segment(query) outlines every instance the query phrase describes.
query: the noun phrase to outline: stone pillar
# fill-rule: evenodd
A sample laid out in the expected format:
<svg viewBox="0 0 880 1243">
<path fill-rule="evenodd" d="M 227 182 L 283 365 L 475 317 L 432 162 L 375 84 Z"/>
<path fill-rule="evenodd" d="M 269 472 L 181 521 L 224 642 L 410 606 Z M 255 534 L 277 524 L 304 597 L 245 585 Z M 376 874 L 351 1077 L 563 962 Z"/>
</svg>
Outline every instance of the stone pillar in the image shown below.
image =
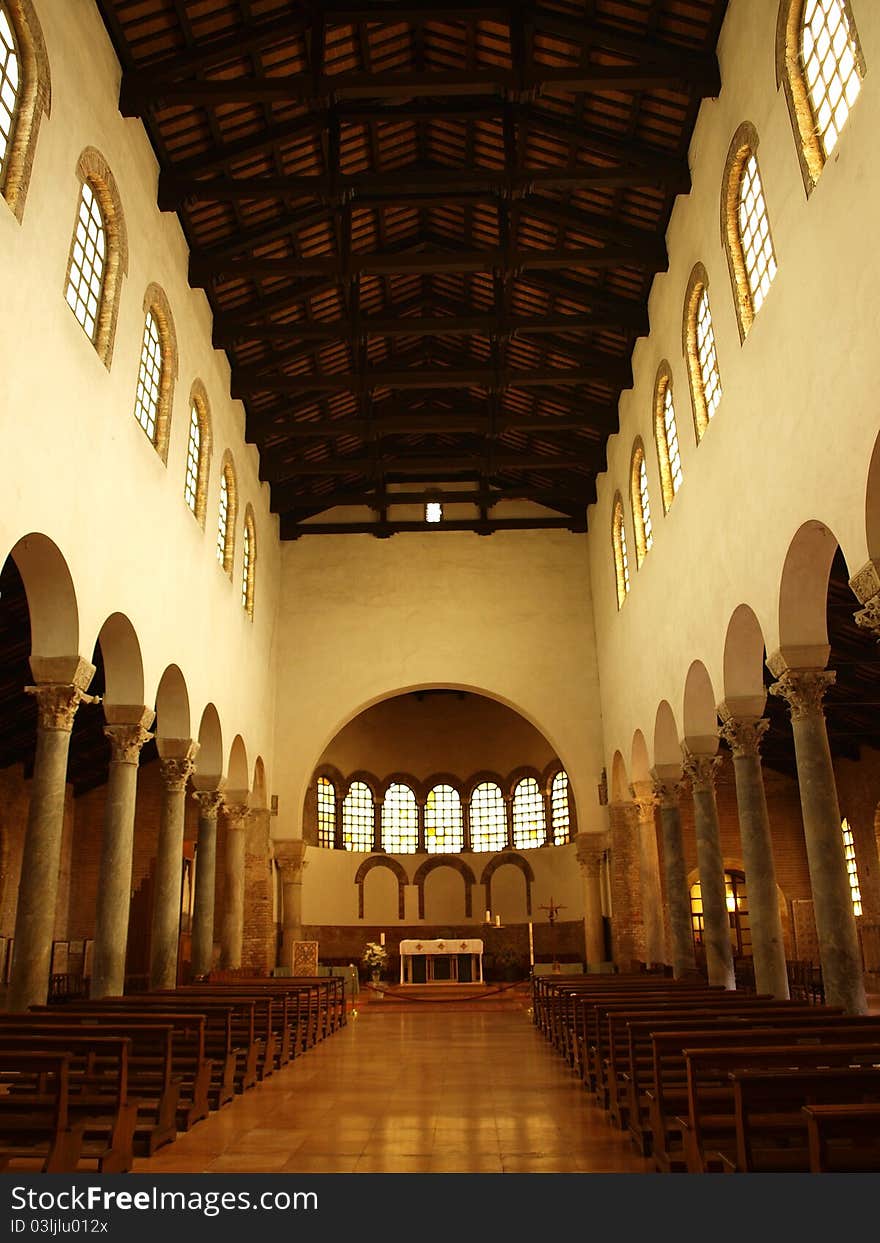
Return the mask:
<svg viewBox="0 0 880 1243">
<path fill-rule="evenodd" d="M 727 705 L 722 704 L 718 711 L 722 719 L 721 734 L 732 748 L 740 831 L 746 879 L 756 990 L 784 1000 L 789 997 L 789 990 L 782 925 L 777 894 L 769 817 L 766 803 L 760 754 L 760 741 L 770 721 L 754 717 L 735 717 Z"/>
<path fill-rule="evenodd" d="M 579 833 L 575 838 L 576 854 L 582 875 L 586 966 L 588 970 L 606 961 L 602 912 L 601 873 L 602 862 L 608 848 L 608 841 L 606 833 Z"/>
<path fill-rule="evenodd" d="M 192 771 L 198 743 L 191 740 L 159 739 L 160 771 L 163 787 L 154 884 L 150 953 L 150 988 L 163 989 L 177 987 L 184 825 L 184 804 L 187 781 Z"/>
<path fill-rule="evenodd" d="M 155 715 L 151 708 L 138 707 L 133 714 L 127 709 L 107 706 L 105 710 L 109 723 L 103 731 L 110 741 L 111 753 L 106 791 L 96 912 L 94 954 L 89 996 L 95 998 L 123 994 L 131 894 L 132 860 L 138 769 L 142 746 L 153 736 L 149 731 Z M 129 722 L 113 720 L 123 714 L 129 715 Z"/>
<path fill-rule="evenodd" d="M 196 790 L 193 796 L 199 803 L 199 816 L 196 859 L 196 875 L 192 927 L 191 958 L 191 969 L 194 978 L 207 975 L 213 966 L 217 835 L 217 819 L 224 800 L 222 791 L 216 790 Z"/>
<path fill-rule="evenodd" d="M 824 692 L 834 681 L 834 672 L 822 669 L 790 669 L 779 652 L 766 662 L 778 679 L 770 688 L 771 692 L 785 699 L 789 704 L 794 740 L 803 821 L 826 1001 L 830 1005 L 842 1005 L 848 1013 L 859 1014 L 867 1010 L 860 951 L 845 860 L 836 787 L 823 709 Z"/>
<path fill-rule="evenodd" d="M 622 801 L 609 804 L 611 867 L 612 937 L 615 964 L 623 971 L 632 971 L 635 964 L 644 958 L 643 928 L 640 907 L 640 858 L 637 813 L 634 803 Z"/>
<path fill-rule="evenodd" d="M 249 809 L 246 802 L 228 802 L 224 808 L 226 834 L 224 904 L 221 937 L 220 965 L 222 969 L 236 969 L 242 966 L 244 919 L 245 858 L 247 823 Z"/>
<path fill-rule="evenodd" d="M 735 990 L 735 980 L 724 876 L 723 858 L 714 785 L 715 769 L 721 760 L 721 756 L 693 753 L 685 749 L 683 767 L 691 785 L 694 808 L 698 863 L 703 911 L 704 941 L 709 984 Z"/>
<path fill-rule="evenodd" d="M 653 789 L 659 804 L 663 847 L 663 856 L 667 903 L 669 915 L 673 976 L 676 980 L 696 974 L 696 964 L 689 890 L 680 813 L 681 778 L 679 773 L 665 773 L 656 767 L 652 772 Z"/>
<path fill-rule="evenodd" d="M 302 895 L 303 873 L 308 864 L 305 858 L 308 845 L 301 839 L 275 841 L 275 859 L 281 873 L 282 889 L 282 940 L 280 965 L 290 968 L 293 962 L 293 942 L 302 939 Z"/>
<path fill-rule="evenodd" d="M 657 844 L 655 813 L 656 799 L 650 782 L 638 782 L 631 786 L 638 817 L 641 906 L 645 945 L 645 959 L 648 964 L 664 964 L 666 960 L 666 950 L 659 859 Z"/>
<path fill-rule="evenodd" d="M 36 747 L 16 913 L 13 967 L 7 1002 L 8 1009 L 17 1012 L 47 1001 L 62 842 L 68 751 L 74 717 L 79 704 L 99 702 L 84 692 L 94 674 L 94 666 L 79 658 L 57 663 L 69 680 L 54 682 L 43 681 L 25 690 L 37 699 L 38 719 Z M 32 672 L 39 674 L 32 660 Z"/>
</svg>

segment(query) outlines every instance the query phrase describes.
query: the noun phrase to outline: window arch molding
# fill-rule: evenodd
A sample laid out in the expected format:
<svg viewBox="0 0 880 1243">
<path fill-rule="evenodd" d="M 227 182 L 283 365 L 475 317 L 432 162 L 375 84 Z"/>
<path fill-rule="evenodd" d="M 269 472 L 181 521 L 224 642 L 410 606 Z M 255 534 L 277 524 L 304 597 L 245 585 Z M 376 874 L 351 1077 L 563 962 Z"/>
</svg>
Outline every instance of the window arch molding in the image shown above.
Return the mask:
<svg viewBox="0 0 880 1243">
<path fill-rule="evenodd" d="M 178 375 L 178 348 L 175 324 L 167 296 L 162 287 L 152 282 L 146 290 L 143 302 L 143 316 L 150 315 L 155 323 L 161 348 L 162 358 L 155 415 L 155 430 L 153 445 L 162 462 L 167 464 L 174 390 Z"/>
<path fill-rule="evenodd" d="M 195 379 L 190 390 L 188 428 L 192 410 L 195 410 L 200 436 L 198 459 L 196 474 L 194 506 L 192 512 L 204 531 L 206 521 L 208 489 L 212 448 L 212 431 L 209 399 L 204 384 L 200 379 Z"/>
<path fill-rule="evenodd" d="M 656 452 L 659 470 L 664 513 L 668 513 L 682 481 L 680 438 L 678 432 L 678 425 L 672 401 L 673 383 L 671 368 L 667 360 L 663 360 L 659 365 L 654 384 L 652 417 Z M 667 394 L 672 405 L 674 441 L 667 428 Z"/>
<path fill-rule="evenodd" d="M 525 883 L 526 905 L 527 916 L 532 917 L 532 887 L 535 881 L 534 871 L 526 858 L 515 850 L 511 850 L 490 860 L 484 868 L 480 878 L 480 884 L 485 887 L 485 898 L 487 909 L 491 910 L 493 906 L 491 891 L 492 879 L 496 871 L 501 867 L 507 865 L 512 865 L 520 870 L 523 875 Z"/>
<path fill-rule="evenodd" d="M 111 366 L 123 281 L 128 272 L 129 256 L 127 232 L 121 200 L 115 178 L 104 156 L 94 147 L 86 147 L 81 154 L 76 164 L 76 176 L 80 187 L 77 202 L 78 212 L 84 184 L 88 183 L 96 197 L 102 214 L 106 238 L 106 256 L 101 296 L 97 311 L 93 342 L 95 350 L 108 370 Z M 65 289 L 69 278 L 76 240 L 76 231 L 74 227 L 65 276 Z"/>
<path fill-rule="evenodd" d="M 802 50 L 803 28 L 806 0 L 781 0 L 777 19 L 776 42 L 776 85 L 783 86 L 806 195 L 810 196 L 824 168 L 827 159 L 804 70 Z M 838 0 L 839 7 L 848 25 L 851 38 L 849 42 L 859 79 L 863 79 L 866 72 L 866 65 L 856 25 L 849 0 Z"/>
<path fill-rule="evenodd" d="M 630 464 L 630 494 L 635 540 L 636 564 L 639 569 L 653 543 L 653 527 L 650 510 L 649 490 L 647 484 L 647 459 L 642 438 L 637 436 L 633 443 Z M 643 490 L 643 470 L 645 478 L 645 485 Z"/>
<path fill-rule="evenodd" d="M 614 496 L 612 507 L 611 535 L 618 611 L 622 608 L 630 589 L 625 523 L 625 511 L 621 494 L 618 490 Z"/>
<path fill-rule="evenodd" d="M 463 880 L 465 904 L 465 918 L 472 918 L 472 895 L 476 879 L 473 871 L 468 864 L 455 855 L 434 855 L 421 863 L 412 878 L 412 885 L 417 888 L 419 920 L 425 919 L 425 882 L 429 874 L 441 867 L 448 867 L 457 873 Z"/>
<path fill-rule="evenodd" d="M 375 855 L 361 862 L 355 875 L 354 882 L 358 890 L 358 919 L 365 919 L 364 883 L 367 875 L 376 868 L 384 868 L 390 871 L 397 881 L 398 889 L 398 919 L 402 921 L 405 917 L 405 888 L 409 881 L 407 873 L 403 867 L 396 859 L 380 855 Z"/>
<path fill-rule="evenodd" d="M 371 853 L 376 850 L 379 827 L 379 819 L 380 807 L 377 793 L 379 781 L 375 774 L 362 770 L 358 770 L 350 775 L 337 789 L 339 800 L 339 813 L 338 817 L 340 838 L 342 848 L 353 852 Z M 345 843 L 345 830 L 346 806 L 354 786 L 364 786 L 369 792 L 372 809 L 371 823 L 372 827 L 372 834 L 370 842 L 362 846 L 347 847 Z"/>
<path fill-rule="evenodd" d="M 255 602 L 255 582 L 257 569 L 258 555 L 255 517 L 252 506 L 249 502 L 245 508 L 243 531 L 242 597 L 242 604 L 249 619 L 253 622 Z"/>
<path fill-rule="evenodd" d="M 226 449 L 223 455 L 219 474 L 221 494 L 221 500 L 217 503 L 222 507 L 222 492 L 224 481 L 226 486 L 226 504 L 225 523 L 221 533 L 220 527 L 220 515 L 218 510 L 218 535 L 217 558 L 225 574 L 232 580 L 235 548 L 235 537 L 238 509 L 238 487 L 233 456 L 230 450 Z"/>
<path fill-rule="evenodd" d="M 0 177 L 0 192 L 18 221 L 22 221 L 33 166 L 40 123 L 44 114 L 48 117 L 51 111 L 51 79 L 50 64 L 40 23 L 31 0 L 4 0 L 4 9 L 10 21 L 19 61 L 19 86 L 8 145 Z"/>
<path fill-rule="evenodd" d="M 747 120 L 739 126 L 732 138 L 725 163 L 722 185 L 721 204 L 721 223 L 722 242 L 727 259 L 733 291 L 741 344 L 744 341 L 754 321 L 756 313 L 739 223 L 739 203 L 740 191 L 747 164 L 753 156 L 757 162 L 759 138 L 756 128 Z M 775 253 L 770 232 L 769 239 L 775 265 Z"/>
<path fill-rule="evenodd" d="M 703 263 L 698 261 L 693 268 L 688 281 L 684 300 L 682 330 L 682 348 L 687 368 L 696 439 L 698 444 L 706 430 L 721 398 L 720 372 L 717 361 L 717 346 L 714 333 L 714 322 L 710 317 L 711 352 L 714 359 L 715 393 L 708 393 L 700 354 L 699 325 L 700 307 L 705 295 L 708 303 L 709 277 Z"/>
</svg>

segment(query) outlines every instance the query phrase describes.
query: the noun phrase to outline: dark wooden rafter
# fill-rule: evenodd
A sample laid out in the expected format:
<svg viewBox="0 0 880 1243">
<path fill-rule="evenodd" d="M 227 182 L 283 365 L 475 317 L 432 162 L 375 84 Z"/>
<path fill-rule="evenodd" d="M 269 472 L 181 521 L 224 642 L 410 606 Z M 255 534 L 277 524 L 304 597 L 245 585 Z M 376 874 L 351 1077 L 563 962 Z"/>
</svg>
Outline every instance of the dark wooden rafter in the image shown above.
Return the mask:
<svg viewBox="0 0 880 1243">
<path fill-rule="evenodd" d="M 720 89 L 715 45 L 727 0 L 626 0 L 574 0 L 494 4 L 471 0 L 440 7 L 430 0 L 345 4 L 340 0 L 137 0 L 97 0 L 122 62 L 121 110 L 144 120 L 160 161 L 158 204 L 179 214 L 190 248 L 190 284 L 207 292 L 214 318 L 214 344 L 230 356 L 232 394 L 245 402 L 247 438 L 257 445 L 285 537 L 324 529 L 321 512 L 368 495 L 383 535 L 409 528 L 393 521 L 395 486 L 471 480 L 476 529 L 488 533 L 510 519 L 496 508 L 511 490 L 561 517 L 542 519 L 578 530 L 605 462 L 605 439 L 616 431 L 618 394 L 631 385 L 631 354 L 636 338 L 647 330 L 647 297 L 654 275 L 667 269 L 665 231 L 675 196 L 691 188 L 686 148 L 700 102 Z"/>
</svg>

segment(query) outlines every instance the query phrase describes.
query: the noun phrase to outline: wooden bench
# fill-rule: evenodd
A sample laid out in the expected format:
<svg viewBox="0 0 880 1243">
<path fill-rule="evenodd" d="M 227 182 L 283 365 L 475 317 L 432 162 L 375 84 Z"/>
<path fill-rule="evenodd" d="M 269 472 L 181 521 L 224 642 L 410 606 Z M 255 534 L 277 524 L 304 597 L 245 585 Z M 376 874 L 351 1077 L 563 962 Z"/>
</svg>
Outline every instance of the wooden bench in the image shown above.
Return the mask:
<svg viewBox="0 0 880 1243">
<path fill-rule="evenodd" d="M 812 1173 L 880 1171 L 880 1104 L 834 1104 L 806 1104 L 803 1109 L 807 1124 L 809 1169 Z"/>
<path fill-rule="evenodd" d="M 71 1057 L 68 1053 L 8 1050 L 0 1057 L 0 1171 L 8 1171 L 14 1161 L 37 1163 L 42 1173 L 74 1173 L 77 1169 L 82 1148 L 84 1121 L 71 1119 L 69 1108 L 69 1072 Z"/>
</svg>

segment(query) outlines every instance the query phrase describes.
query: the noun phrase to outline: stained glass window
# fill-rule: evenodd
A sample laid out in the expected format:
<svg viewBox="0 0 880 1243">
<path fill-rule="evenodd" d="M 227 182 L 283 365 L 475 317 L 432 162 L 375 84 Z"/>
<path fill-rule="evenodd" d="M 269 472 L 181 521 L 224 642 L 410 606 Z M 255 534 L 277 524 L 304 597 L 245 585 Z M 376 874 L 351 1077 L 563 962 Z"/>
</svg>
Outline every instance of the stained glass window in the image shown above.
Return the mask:
<svg viewBox="0 0 880 1243">
<path fill-rule="evenodd" d="M 471 846 L 474 852 L 503 850 L 507 844 L 507 827 L 505 803 L 500 788 L 493 783 L 482 783 L 475 788 L 471 797 L 470 812 Z"/>
<path fill-rule="evenodd" d="M 381 834 L 382 848 L 390 853 L 401 854 L 417 853 L 418 845 L 418 811 L 416 799 L 412 789 L 404 784 L 395 783 L 389 786 L 384 798 L 381 816 Z"/>
<path fill-rule="evenodd" d="M 463 849 L 464 842 L 462 806 L 458 791 L 446 784 L 441 784 L 434 787 L 428 794 L 425 810 L 425 845 L 427 853 L 434 854 L 457 852 Z"/>
<path fill-rule="evenodd" d="M 369 852 L 374 849 L 374 836 L 375 814 L 372 791 L 365 783 L 356 781 L 351 784 L 343 802 L 342 817 L 342 835 L 343 845 L 346 850 Z"/>
<path fill-rule="evenodd" d="M 520 849 L 534 848 L 543 845 L 546 840 L 546 816 L 543 797 L 537 781 L 532 777 L 522 779 L 516 786 L 512 807 L 513 841 L 514 847 Z"/>
</svg>

